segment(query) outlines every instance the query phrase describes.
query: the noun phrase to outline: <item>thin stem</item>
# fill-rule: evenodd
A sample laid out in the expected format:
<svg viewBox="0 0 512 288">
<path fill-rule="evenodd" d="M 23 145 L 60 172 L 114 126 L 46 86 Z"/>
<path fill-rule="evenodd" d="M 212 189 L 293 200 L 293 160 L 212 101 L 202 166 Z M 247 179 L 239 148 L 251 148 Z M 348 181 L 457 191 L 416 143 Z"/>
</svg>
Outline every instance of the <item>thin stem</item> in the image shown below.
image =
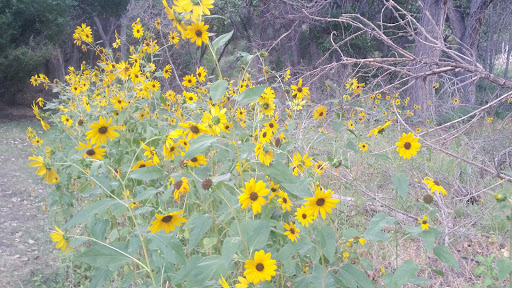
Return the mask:
<svg viewBox="0 0 512 288">
<path fill-rule="evenodd" d="M 512 247 L 512 204 L 511 207 L 511 212 L 509 222 L 510 222 L 509 239 L 509 259 L 512 260 L 512 255 L 511 251 Z M 512 272 L 508 275 L 510 275 L 510 282 L 509 287 L 512 288 Z"/>
<path fill-rule="evenodd" d="M 210 41 L 209 40 L 207 44 L 212 55 L 216 65 L 217 71 L 219 74 L 219 79 L 223 79 L 222 74 L 219 63 L 212 46 Z"/>
</svg>

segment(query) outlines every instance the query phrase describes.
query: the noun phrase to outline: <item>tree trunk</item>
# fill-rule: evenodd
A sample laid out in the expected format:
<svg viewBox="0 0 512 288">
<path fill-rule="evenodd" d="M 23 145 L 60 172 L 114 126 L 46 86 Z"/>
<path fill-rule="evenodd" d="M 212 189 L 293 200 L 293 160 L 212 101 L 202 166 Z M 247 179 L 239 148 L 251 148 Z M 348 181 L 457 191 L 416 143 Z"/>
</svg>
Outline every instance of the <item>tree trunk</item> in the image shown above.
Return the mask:
<svg viewBox="0 0 512 288">
<path fill-rule="evenodd" d="M 99 18 L 95 15 L 93 17 L 97 28 L 101 38 L 103 42 L 103 45 L 101 45 L 107 49 L 110 49 L 109 39 L 106 36 L 102 26 Z"/>
<path fill-rule="evenodd" d="M 467 57 L 466 62 L 471 65 L 477 65 L 476 58 L 477 47 L 480 36 L 480 32 L 482 27 L 486 12 L 490 5 L 495 0 L 472 0 L 468 17 L 466 18 L 460 13 L 452 11 L 449 13 L 450 21 L 454 27 L 455 35 L 462 43 L 459 47 L 459 52 L 463 55 Z M 461 90 L 463 92 L 460 96 L 463 102 L 472 104 L 475 100 L 475 83 L 472 81 L 458 87 L 457 91 Z M 468 72 L 463 71 L 456 73 L 459 83 L 463 83 L 469 81 L 471 76 Z M 449 10 L 463 9 L 461 7 L 451 3 Z"/>
<path fill-rule="evenodd" d="M 510 61 L 512 50 L 512 28 L 509 33 L 509 35 L 507 47 L 507 53 L 505 67 L 504 73 L 504 77 L 507 81 L 509 79 L 508 75 L 509 69 Z"/>
<path fill-rule="evenodd" d="M 442 34 L 446 12 L 446 8 L 447 4 L 446 0 L 422 0 L 422 13 L 420 19 L 420 25 L 424 29 L 426 34 L 420 33 L 416 35 L 416 39 L 413 50 L 413 55 L 419 59 L 425 59 L 437 61 L 440 56 L 440 51 L 434 48 L 439 41 L 443 41 Z M 414 104 L 420 106 L 422 110 L 416 110 L 416 115 L 420 118 L 424 118 L 428 100 L 433 100 L 434 96 L 434 89 L 432 88 L 436 79 L 435 75 L 434 76 L 412 79 L 406 92 L 405 96 L 410 98 L 408 106 L 409 110 L 413 111 Z M 413 69 L 413 73 L 417 75 L 428 71 L 432 68 L 427 65 L 420 65 Z M 434 41 L 429 39 L 429 35 Z"/>
</svg>

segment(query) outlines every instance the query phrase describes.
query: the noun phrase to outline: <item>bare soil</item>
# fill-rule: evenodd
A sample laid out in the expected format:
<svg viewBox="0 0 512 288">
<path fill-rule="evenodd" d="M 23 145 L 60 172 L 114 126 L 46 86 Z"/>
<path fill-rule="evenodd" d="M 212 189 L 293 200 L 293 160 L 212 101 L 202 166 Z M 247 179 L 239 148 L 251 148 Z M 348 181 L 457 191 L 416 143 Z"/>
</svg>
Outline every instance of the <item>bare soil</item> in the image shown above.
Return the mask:
<svg viewBox="0 0 512 288">
<path fill-rule="evenodd" d="M 55 258 L 55 249 L 52 244 L 49 235 L 51 227 L 47 212 L 43 209 L 45 195 L 47 187 L 36 177 L 34 169 L 28 166 L 31 146 L 26 140 L 25 131 L 30 126 L 40 131 L 40 125 L 33 115 L 30 106 L 5 107 L 0 104 L 0 287 L 48 287 L 42 283 L 53 277 L 58 266 L 58 262 Z"/>
</svg>

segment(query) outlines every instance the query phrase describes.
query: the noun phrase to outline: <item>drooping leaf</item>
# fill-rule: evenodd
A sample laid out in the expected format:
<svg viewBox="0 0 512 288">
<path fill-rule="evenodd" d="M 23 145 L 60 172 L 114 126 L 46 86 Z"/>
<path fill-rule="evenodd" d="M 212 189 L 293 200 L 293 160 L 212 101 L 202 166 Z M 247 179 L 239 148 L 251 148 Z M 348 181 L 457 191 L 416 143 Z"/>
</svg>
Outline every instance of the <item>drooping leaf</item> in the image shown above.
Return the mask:
<svg viewBox="0 0 512 288">
<path fill-rule="evenodd" d="M 124 243 L 118 242 L 109 244 L 111 246 L 118 250 L 113 249 L 110 247 L 100 244 L 95 245 L 78 256 L 76 258 L 78 261 L 86 263 L 94 267 L 108 268 L 113 271 L 117 270 L 121 265 L 129 262 L 133 259 L 118 251 L 119 250 L 126 253 L 126 244 Z"/>
<path fill-rule="evenodd" d="M 111 207 L 113 204 L 117 203 L 117 200 L 108 198 L 106 199 L 102 199 L 91 205 L 85 209 L 76 214 L 70 221 L 65 224 L 64 224 L 62 228 L 69 228 L 75 225 L 77 225 L 86 222 L 89 218 L 94 216 L 95 214 L 100 213 Z"/>
<path fill-rule="evenodd" d="M 336 234 L 332 226 L 328 225 L 323 225 L 320 229 L 317 234 L 318 239 L 317 244 L 318 242 L 318 246 L 322 252 L 331 263 L 332 261 L 337 248 L 336 241 Z"/>
<path fill-rule="evenodd" d="M 512 271 L 512 262 L 510 259 L 504 258 L 498 258 L 496 264 L 497 268 L 497 272 L 499 280 L 499 281 L 503 281 Z"/>
<path fill-rule="evenodd" d="M 221 79 L 211 84 L 210 89 L 210 96 L 212 100 L 214 103 L 220 100 L 225 94 L 226 90 L 228 86 L 228 82 L 225 80 Z"/>
<path fill-rule="evenodd" d="M 204 134 L 199 136 L 196 139 L 192 140 L 189 148 L 186 153 L 184 157 L 185 159 L 189 159 L 203 153 L 211 144 L 217 141 L 217 138 L 209 135 Z"/>
<path fill-rule="evenodd" d="M 392 182 L 394 186 L 397 190 L 402 199 L 406 199 L 409 189 L 409 178 L 408 174 L 402 173 L 400 174 L 396 174 L 392 175 Z"/>
<path fill-rule="evenodd" d="M 234 31 L 233 29 L 231 32 L 224 34 L 215 39 L 212 43 L 213 50 L 215 51 L 219 50 L 217 49 L 227 43 L 232 36 Z"/>
<path fill-rule="evenodd" d="M 438 245 L 433 248 L 433 251 L 440 261 L 446 264 L 455 269 L 459 270 L 460 268 L 458 262 L 450 251 L 449 248 L 443 245 Z"/>
<path fill-rule="evenodd" d="M 141 168 L 139 168 L 133 171 L 129 174 L 129 177 L 134 179 L 146 181 L 162 178 L 163 177 L 163 173 L 162 169 L 155 165 L 151 166 L 149 166 Z"/>
<path fill-rule="evenodd" d="M 222 247 L 222 255 L 227 266 L 229 264 L 233 256 L 239 248 L 241 244 L 241 240 L 240 237 L 228 237 L 224 239 Z"/>
<path fill-rule="evenodd" d="M 160 250 L 163 254 L 166 260 L 170 262 L 175 264 L 182 265 L 185 263 L 185 252 L 182 243 L 177 239 L 175 235 L 171 234 L 166 234 L 161 231 L 155 234 L 151 234 L 147 237 L 150 241 L 149 248 L 153 250 Z"/>
<path fill-rule="evenodd" d="M 338 285 L 349 288 L 375 288 L 375 284 L 368 277 L 365 272 L 364 272 L 355 266 L 347 262 L 339 271 L 339 275 L 335 279 Z"/>
<path fill-rule="evenodd" d="M 393 288 L 399 288 L 406 284 L 407 282 L 415 277 L 419 269 L 418 265 L 410 260 L 406 260 L 408 261 L 403 262 L 397 269 L 391 278 L 386 281 L 386 287 Z"/>
<path fill-rule="evenodd" d="M 213 218 L 209 215 L 205 214 L 203 215 L 199 215 L 194 217 L 186 222 L 186 227 L 190 229 L 189 250 L 195 247 L 210 228 L 213 223 Z"/>
<path fill-rule="evenodd" d="M 240 105 L 248 105 L 253 102 L 257 100 L 263 93 L 266 86 L 264 85 L 259 85 L 254 87 L 248 88 L 241 93 L 236 97 L 237 100 Z"/>
<path fill-rule="evenodd" d="M 394 218 L 387 215 L 382 212 L 375 215 L 370 222 L 368 227 L 364 234 L 364 238 L 370 241 L 383 241 L 387 240 L 390 236 L 389 234 L 382 231 L 382 229 L 386 226 L 392 225 L 394 222 Z"/>
</svg>

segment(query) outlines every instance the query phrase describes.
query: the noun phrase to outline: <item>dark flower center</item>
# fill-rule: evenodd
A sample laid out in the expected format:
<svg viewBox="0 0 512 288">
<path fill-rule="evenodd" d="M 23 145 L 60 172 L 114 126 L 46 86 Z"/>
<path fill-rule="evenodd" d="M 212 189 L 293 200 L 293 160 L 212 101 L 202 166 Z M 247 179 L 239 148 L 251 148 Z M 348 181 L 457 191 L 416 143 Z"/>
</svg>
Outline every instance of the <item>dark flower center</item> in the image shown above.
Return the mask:
<svg viewBox="0 0 512 288">
<path fill-rule="evenodd" d="M 262 138 L 264 138 L 264 140 L 267 136 L 267 132 L 263 132 L 262 134 Z"/>
<path fill-rule="evenodd" d="M 256 270 L 260 272 L 264 270 L 264 265 L 262 263 L 258 263 L 255 268 L 256 268 Z"/>
<path fill-rule="evenodd" d="M 289 232 L 292 234 L 295 234 L 295 229 L 294 228 L 290 228 Z"/>
<path fill-rule="evenodd" d="M 320 112 L 319 115 L 319 117 L 322 117 L 324 113 L 322 112 Z"/>
<path fill-rule="evenodd" d="M 197 157 L 193 157 L 190 161 L 195 162 L 199 161 L 198 160 Z"/>
<path fill-rule="evenodd" d="M 171 222 L 171 221 L 173 217 L 172 215 L 168 215 L 164 217 L 163 217 L 161 221 L 165 223 L 167 223 Z"/>
<path fill-rule="evenodd" d="M 269 104 L 267 103 L 266 102 L 263 106 L 263 107 L 265 110 L 269 108 Z"/>
<path fill-rule="evenodd" d="M 269 126 L 268 127 L 272 129 L 274 128 L 274 127 L 273 123 L 269 123 Z"/>
<path fill-rule="evenodd" d="M 304 213 L 301 215 L 303 219 L 306 219 L 307 218 L 307 214 Z"/>
<path fill-rule="evenodd" d="M 252 201 L 256 201 L 258 199 L 259 195 L 255 192 L 251 192 L 250 195 L 250 200 Z"/>
<path fill-rule="evenodd" d="M 410 142 L 405 142 L 403 147 L 408 150 L 409 150 L 412 146 Z"/>
<path fill-rule="evenodd" d="M 189 128 L 192 133 L 197 134 L 200 132 L 199 128 L 196 126 L 192 126 Z"/>
<path fill-rule="evenodd" d="M 103 126 L 99 128 L 98 131 L 100 134 L 106 134 L 108 131 L 108 127 L 104 126 Z"/>
<path fill-rule="evenodd" d="M 432 182 L 437 186 L 441 185 L 440 184 L 436 179 L 435 181 Z"/>
<path fill-rule="evenodd" d="M 200 71 L 199 73 L 197 73 L 198 78 L 201 78 L 202 75 Z"/>
<path fill-rule="evenodd" d="M 298 93 L 302 93 L 303 90 L 302 87 L 297 87 L 297 91 Z"/>
<path fill-rule="evenodd" d="M 182 186 L 183 182 L 182 180 L 178 180 L 175 184 L 174 186 L 175 190 L 180 190 Z"/>
<path fill-rule="evenodd" d="M 318 206 L 323 206 L 325 203 L 325 199 L 323 198 L 319 198 L 321 199 L 317 199 L 316 204 Z"/>
<path fill-rule="evenodd" d="M 422 223 L 423 224 L 427 224 L 428 223 L 427 220 L 423 220 Z"/>
<path fill-rule="evenodd" d="M 221 122 L 220 117 L 216 116 L 215 116 L 212 118 L 212 123 L 215 125 L 221 124 L 219 123 Z"/>
<path fill-rule="evenodd" d="M 92 149 L 90 149 L 86 151 L 86 153 L 87 155 L 92 157 L 93 156 L 95 155 L 95 151 Z"/>
<path fill-rule="evenodd" d="M 272 186 L 271 191 L 275 193 L 277 190 L 274 186 L 273 188 Z"/>
<path fill-rule="evenodd" d="M 201 30 L 197 30 L 196 29 L 195 34 L 198 38 L 201 38 L 202 36 L 202 31 Z"/>
<path fill-rule="evenodd" d="M 282 202 L 286 204 L 288 202 L 287 198 L 283 197 L 282 200 Z"/>
<path fill-rule="evenodd" d="M 122 100 L 119 100 L 117 101 L 119 105 L 120 104 L 122 103 Z"/>
</svg>

